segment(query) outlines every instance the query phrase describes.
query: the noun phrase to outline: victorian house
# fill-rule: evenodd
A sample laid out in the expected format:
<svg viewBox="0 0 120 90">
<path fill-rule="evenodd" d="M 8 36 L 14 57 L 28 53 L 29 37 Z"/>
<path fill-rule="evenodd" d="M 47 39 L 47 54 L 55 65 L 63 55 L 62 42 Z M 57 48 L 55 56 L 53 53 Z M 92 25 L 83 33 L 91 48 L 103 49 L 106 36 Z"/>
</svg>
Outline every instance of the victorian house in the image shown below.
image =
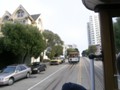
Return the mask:
<svg viewBox="0 0 120 90">
<path fill-rule="evenodd" d="M 25 24 L 29 24 L 37 27 L 41 33 L 42 33 L 44 29 L 43 30 L 42 19 L 41 14 L 38 14 L 30 15 L 22 5 L 19 5 L 19 6 L 12 14 L 7 11 L 4 13 L 4 14 L 0 19 L 0 29 L 1 29 L 1 26 L 6 22 L 16 23 L 17 22 Z M 41 58 L 36 59 L 32 58 L 31 61 L 31 62 L 35 61 L 39 61 L 40 59 Z M 1 30 L 0 30 L 0 37 L 3 36 Z"/>
<path fill-rule="evenodd" d="M 19 5 L 19 6 L 12 14 L 7 11 L 6 11 L 2 17 L 0 19 L 0 26 L 6 22 L 14 22 L 12 23 L 19 22 L 25 24 L 29 24 L 34 26 L 38 26 L 37 27 L 40 31 L 41 33 L 44 29 L 43 28 L 42 22 L 41 18 L 42 20 L 41 15 L 42 14 L 38 14 L 30 15 L 25 9 L 22 5 Z"/>
</svg>

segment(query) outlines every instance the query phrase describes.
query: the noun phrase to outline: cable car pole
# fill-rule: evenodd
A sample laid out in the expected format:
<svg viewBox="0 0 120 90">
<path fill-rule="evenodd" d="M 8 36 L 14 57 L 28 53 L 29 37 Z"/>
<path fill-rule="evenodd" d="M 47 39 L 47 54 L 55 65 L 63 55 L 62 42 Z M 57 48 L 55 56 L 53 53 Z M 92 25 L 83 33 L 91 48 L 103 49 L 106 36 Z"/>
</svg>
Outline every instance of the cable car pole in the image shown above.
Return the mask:
<svg viewBox="0 0 120 90">
<path fill-rule="evenodd" d="M 95 90 L 95 76 L 94 63 L 94 58 L 102 58 L 101 62 L 102 60 L 103 62 L 103 51 L 100 51 L 102 52 L 98 55 L 92 54 L 89 55 L 90 63 L 90 73 L 91 77 L 90 75 L 91 79 L 91 90 Z"/>
<path fill-rule="evenodd" d="M 90 64 L 90 73 L 91 85 L 91 90 L 95 90 L 95 77 L 94 64 L 94 55 L 92 53 L 90 56 L 89 54 Z"/>
</svg>

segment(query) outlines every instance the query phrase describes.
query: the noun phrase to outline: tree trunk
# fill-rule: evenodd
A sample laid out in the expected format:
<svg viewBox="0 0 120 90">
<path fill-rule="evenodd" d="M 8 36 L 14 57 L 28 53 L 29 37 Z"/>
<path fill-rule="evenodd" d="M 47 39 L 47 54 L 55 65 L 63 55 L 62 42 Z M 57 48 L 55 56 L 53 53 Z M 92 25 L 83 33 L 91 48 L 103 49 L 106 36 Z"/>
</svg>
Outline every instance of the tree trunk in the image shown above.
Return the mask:
<svg viewBox="0 0 120 90">
<path fill-rule="evenodd" d="M 23 55 L 22 62 L 23 63 L 25 63 L 26 58 L 28 54 L 28 52 L 27 52 Z"/>
</svg>

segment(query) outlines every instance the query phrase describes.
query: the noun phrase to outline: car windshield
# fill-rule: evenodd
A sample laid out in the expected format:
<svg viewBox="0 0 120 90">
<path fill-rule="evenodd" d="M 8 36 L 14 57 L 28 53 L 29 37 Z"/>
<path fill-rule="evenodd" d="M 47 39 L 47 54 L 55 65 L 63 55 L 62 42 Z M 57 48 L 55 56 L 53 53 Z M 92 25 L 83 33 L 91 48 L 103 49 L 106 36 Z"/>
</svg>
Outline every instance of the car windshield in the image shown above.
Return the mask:
<svg viewBox="0 0 120 90">
<path fill-rule="evenodd" d="M 53 60 L 57 60 L 58 58 L 59 57 L 54 57 Z"/>
<path fill-rule="evenodd" d="M 51 59 L 54 60 L 59 60 L 57 59 Z"/>
<path fill-rule="evenodd" d="M 40 63 L 34 63 L 31 65 L 36 66 L 40 65 Z"/>
<path fill-rule="evenodd" d="M 15 71 L 16 67 L 8 67 L 4 69 L 3 72 L 4 73 L 11 73 Z"/>
</svg>

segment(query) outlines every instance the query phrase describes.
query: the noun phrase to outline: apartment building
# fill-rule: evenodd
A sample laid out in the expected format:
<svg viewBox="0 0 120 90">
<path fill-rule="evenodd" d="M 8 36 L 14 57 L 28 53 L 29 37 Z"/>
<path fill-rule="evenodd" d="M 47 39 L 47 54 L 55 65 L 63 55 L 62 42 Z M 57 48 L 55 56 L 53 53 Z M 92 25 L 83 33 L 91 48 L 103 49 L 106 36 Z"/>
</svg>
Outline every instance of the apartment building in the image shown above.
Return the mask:
<svg viewBox="0 0 120 90">
<path fill-rule="evenodd" d="M 101 41 L 100 28 L 99 19 L 99 15 L 94 15 L 89 17 L 89 22 L 87 23 L 88 37 L 88 43 L 89 45 L 93 45 L 100 44 L 101 46 Z"/>
<path fill-rule="evenodd" d="M 88 37 L 88 46 L 92 45 L 96 45 L 97 51 L 96 53 L 98 54 L 101 50 L 101 36 L 100 29 L 99 16 L 100 15 L 96 14 L 89 17 L 89 22 L 87 23 Z"/>
</svg>

